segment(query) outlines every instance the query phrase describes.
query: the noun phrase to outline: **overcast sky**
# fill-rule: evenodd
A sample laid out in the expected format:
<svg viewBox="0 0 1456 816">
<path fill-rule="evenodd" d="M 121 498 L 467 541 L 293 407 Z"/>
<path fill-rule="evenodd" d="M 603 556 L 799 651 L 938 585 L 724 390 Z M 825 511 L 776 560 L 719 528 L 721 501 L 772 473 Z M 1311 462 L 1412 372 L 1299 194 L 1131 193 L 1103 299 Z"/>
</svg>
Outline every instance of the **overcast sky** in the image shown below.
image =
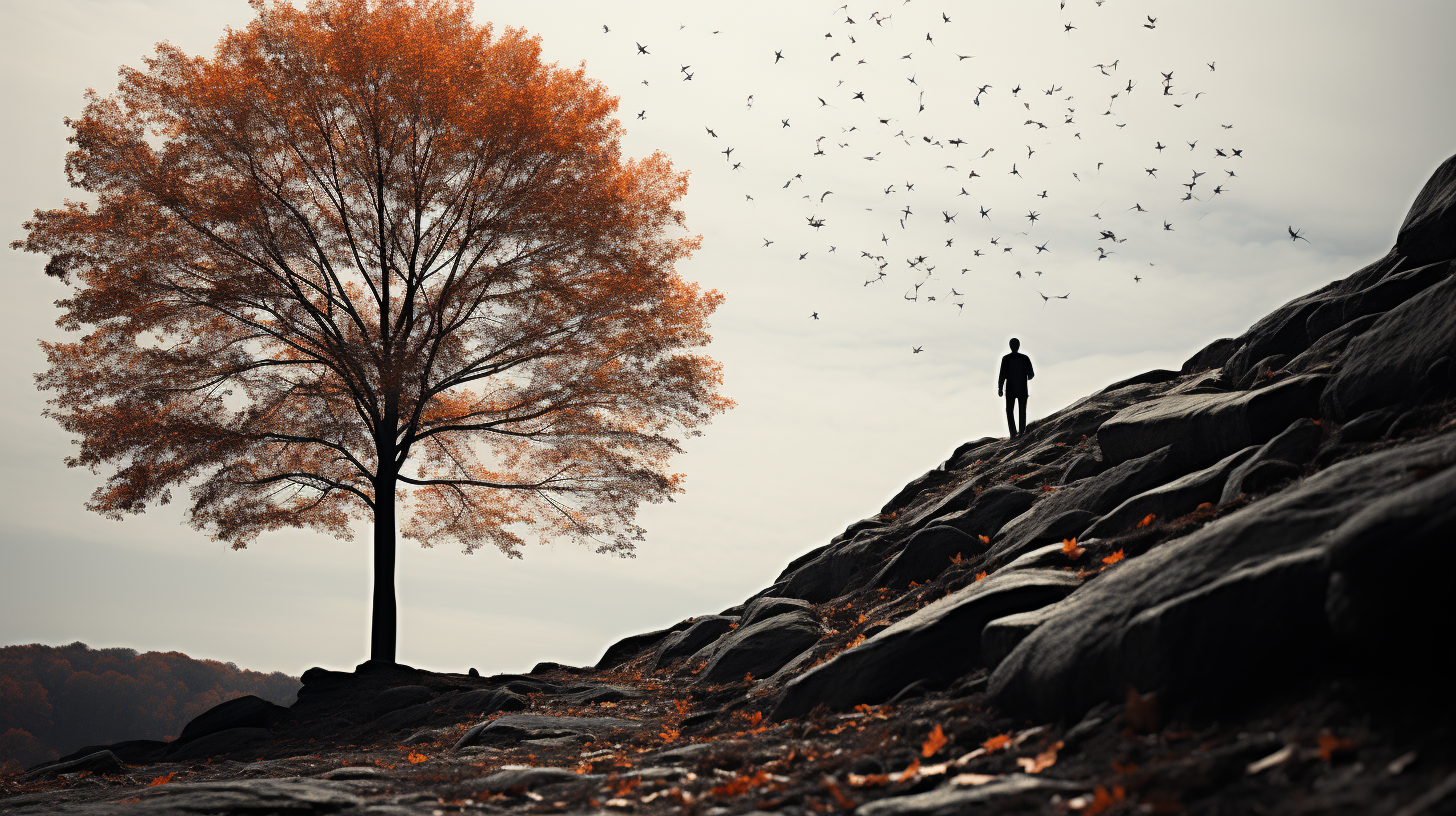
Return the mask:
<svg viewBox="0 0 1456 816">
<path fill-rule="evenodd" d="M 1456 150 L 1455 3 L 1426 2 L 1105 0 L 851 3 L 781 2 L 478 2 L 476 19 L 540 34 L 548 60 L 584 67 L 619 97 L 629 156 L 660 150 L 693 175 L 685 209 L 704 246 L 679 272 L 728 296 L 713 322 L 712 354 L 726 365 L 726 393 L 739 403 L 676 461 L 689 492 L 641 513 L 649 536 L 632 560 L 603 557 L 569 544 L 528 550 L 524 561 L 402 545 L 399 572 L 400 662 L 443 671 L 522 671 L 539 661 L 593 663 L 611 640 L 731 606 L 771 582 L 789 559 L 878 510 L 905 482 L 939 463 L 962 440 L 1006 433 L 994 377 L 1008 338 L 1018 336 L 1036 365 L 1029 414 L 1040 417 L 1120 377 L 1180 363 L 1212 338 L 1235 335 L 1282 302 L 1350 273 L 1386 252 L 1412 199 L 1433 169 Z M 0 257 L 9 290 L 0 303 L 0 420 L 0 643 L 71 643 L 179 651 L 262 670 L 347 669 L 367 657 L 369 570 L 367 535 L 350 544 L 308 532 L 275 533 L 236 553 L 185 526 L 175 505 L 117 524 L 86 513 L 82 506 L 100 477 L 64 467 L 71 440 L 47 419 L 31 377 L 45 365 L 36 340 L 61 338 L 52 302 L 66 290 L 40 273 L 45 259 L 7 250 Z M 79 114 L 84 89 L 114 90 L 118 65 L 136 65 L 162 39 L 207 55 L 223 30 L 252 18 L 243 0 L 52 0 L 0 3 L 0 57 L 4 70 L 0 221 L 14 240 L 31 209 L 57 206 L 64 197 L 65 116 Z"/>
</svg>

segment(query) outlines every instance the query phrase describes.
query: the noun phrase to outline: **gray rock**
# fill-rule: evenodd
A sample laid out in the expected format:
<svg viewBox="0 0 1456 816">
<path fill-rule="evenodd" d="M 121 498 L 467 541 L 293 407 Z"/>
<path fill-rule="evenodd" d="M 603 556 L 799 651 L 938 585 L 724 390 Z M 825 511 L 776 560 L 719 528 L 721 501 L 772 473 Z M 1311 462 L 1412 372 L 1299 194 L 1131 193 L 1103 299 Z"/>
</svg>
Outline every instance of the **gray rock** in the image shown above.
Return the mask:
<svg viewBox="0 0 1456 816">
<path fill-rule="evenodd" d="M 992 543 L 989 564 L 1002 565 L 1039 546 L 1079 534 L 1089 526 L 1096 517 L 1113 509 L 1131 497 L 1171 481 L 1188 472 L 1187 460 L 1171 445 L 1143 456 L 1123 462 L 1099 475 L 1061 488 L 1045 497 L 1025 513 L 1008 523 Z M 1080 513 L 1067 516 L 1073 511 Z"/>
<path fill-rule="evenodd" d="M 225 755 L 255 746 L 272 738 L 272 733 L 266 729 L 260 728 L 239 727 L 220 731 L 203 736 L 168 751 L 165 757 L 170 761 L 184 761 Z"/>
<path fill-rule="evenodd" d="M 1056 603 L 1038 609 L 1014 614 L 995 619 L 986 624 L 981 633 L 980 648 L 981 664 L 993 669 L 1039 626 L 1056 614 Z"/>
<path fill-rule="evenodd" d="M 1035 609 L 1060 600 L 1078 586 L 1075 574 L 1046 570 L 1021 570 L 985 578 L 921 609 L 854 648 L 845 651 L 790 681 L 773 713 L 774 721 L 798 716 L 823 703 L 833 710 L 842 710 L 861 703 L 878 704 L 911 683 L 921 680 L 947 682 L 978 664 L 981 628 L 989 621 L 1013 613 Z"/>
<path fill-rule="evenodd" d="M 670 628 L 629 636 L 611 645 L 595 665 L 596 670 L 608 670 L 621 665 L 657 645 L 668 636 L 684 629 L 691 625 L 691 620 L 680 622 Z"/>
<path fill-rule="evenodd" d="M 1327 542 L 1333 572 L 1325 609 L 1343 651 L 1360 664 L 1427 664 L 1432 678 L 1447 675 L 1436 667 L 1443 658 L 1433 653 L 1428 644 L 1442 640 L 1444 622 L 1449 613 L 1449 581 L 1444 571 L 1426 566 L 1441 563 L 1456 537 L 1456 470 L 1451 459 L 1434 456 L 1426 464 L 1429 469 L 1442 468 L 1427 476 L 1422 468 L 1405 474 L 1394 492 L 1363 507 L 1330 533 Z"/>
<path fill-rule="evenodd" d="M 740 630 L 767 618 L 794 611 L 808 612 L 812 611 L 812 605 L 802 599 L 786 598 L 758 598 L 745 605 L 738 624 Z"/>
<path fill-rule="evenodd" d="M 454 750 L 475 745 L 493 745 L 517 742 L 529 739 L 542 739 L 566 736 L 587 735 L 594 737 L 618 731 L 634 731 L 647 727 L 642 721 L 609 717 L 576 717 L 524 714 L 508 714 L 475 726 L 468 730 L 454 746 Z"/>
<path fill-rule="evenodd" d="M 1302 471 L 1302 467 L 1313 459 L 1324 437 L 1324 428 L 1308 419 L 1300 419 L 1260 447 L 1249 457 L 1231 471 L 1217 501 L 1218 505 L 1226 504 L 1244 493 L 1253 493 L 1284 478 L 1296 478 Z M 1266 464 L 1275 461 L 1285 464 L 1270 466 Z"/>
<path fill-rule="evenodd" d="M 1239 343 L 1233 338 L 1221 338 L 1213 341 L 1190 357 L 1179 369 L 1182 374 L 1192 374 L 1222 367 L 1238 347 Z"/>
<path fill-rule="evenodd" d="M 503 689 L 475 689 L 451 696 L 445 704 L 446 710 L 475 715 L 487 715 L 502 711 L 517 711 L 526 709 L 528 702 L 526 697 Z"/>
<path fill-rule="evenodd" d="M 938 525 L 948 526 L 972 536 L 995 536 L 1006 523 L 1025 512 L 1037 501 L 1038 495 L 1035 491 L 1024 489 L 1011 484 L 996 484 L 982 490 L 971 505 L 965 510 L 949 514 L 938 521 Z"/>
<path fill-rule="evenodd" d="M 1162 369 L 1154 369 L 1116 382 L 1097 392 L 1096 396 L 1101 396 L 1135 385 L 1163 383 L 1179 379 L 1182 375 L 1182 372 Z"/>
<path fill-rule="evenodd" d="M 943 468 L 947 470 L 959 470 L 972 464 L 978 459 L 989 453 L 1004 440 L 994 437 L 984 437 L 973 441 L 964 443 L 956 448 L 944 463 Z"/>
<path fill-rule="evenodd" d="M 942 525 L 931 525 L 917 532 L 906 541 L 903 549 L 881 568 L 867 586 L 902 588 L 913 582 L 925 582 L 933 579 L 951 564 L 951 559 L 958 554 L 969 556 L 980 554 L 986 546 L 978 539 L 953 527 Z"/>
<path fill-rule="evenodd" d="M 1371 441 L 1381 438 L 1393 423 L 1398 415 L 1397 411 L 1387 408 L 1368 411 L 1351 420 L 1340 427 L 1338 433 L 1339 441 L 1343 443 L 1354 443 Z"/>
<path fill-rule="evenodd" d="M 169 752 L 173 752 L 182 745 L 207 735 L 234 728 L 268 728 L 286 714 L 287 709 L 253 695 L 246 695 L 222 703 L 200 714 L 187 723 L 178 737 L 169 746 Z"/>
<path fill-rule="evenodd" d="M 625 686 L 605 684 L 588 686 L 583 688 L 574 688 L 566 694 L 560 695 L 559 699 L 578 706 L 602 703 L 607 702 L 614 703 L 626 700 L 642 699 L 648 696 L 646 692 L 636 688 Z"/>
<path fill-rule="evenodd" d="M 556 767 L 530 767 L 514 766 L 503 769 L 480 778 L 479 783 L 482 789 L 494 793 L 518 790 L 529 790 L 563 782 L 584 783 L 593 783 L 606 779 L 605 775 L 583 775 L 569 769 Z"/>
<path fill-rule="evenodd" d="M 390 711 L 370 721 L 365 728 L 371 731 L 386 733 L 417 728 L 429 722 L 433 717 L 435 709 L 440 706 L 432 701 Z"/>
<path fill-rule="evenodd" d="M 693 655 L 728 632 L 739 619 L 735 617 L 721 616 L 703 616 L 694 620 L 692 624 L 682 631 L 674 633 L 663 640 L 649 666 L 649 671 L 664 668 L 675 660 Z"/>
<path fill-rule="evenodd" d="M 366 707 L 366 716 L 371 720 L 390 712 L 427 702 L 435 696 L 435 692 L 423 685 L 405 685 L 384 690 L 370 700 Z"/>
<path fill-rule="evenodd" d="M 1450 383 L 1429 382 L 1428 373 L 1439 359 L 1456 356 L 1456 277 L 1448 277 L 1387 312 L 1370 329 L 1351 341 L 1336 363 L 1335 374 L 1319 400 L 1323 412 L 1339 421 L 1350 419 L 1368 411 L 1417 401 L 1433 390 L 1444 394 Z"/>
<path fill-rule="evenodd" d="M 1275 354 L 1260 360 L 1251 366 L 1239 380 L 1237 386 L 1237 390 L 1247 390 L 1253 387 L 1259 380 L 1264 379 L 1281 370 L 1286 362 L 1292 358 L 1290 354 Z"/>
<path fill-rule="evenodd" d="M 1025 800 L 1026 805 L 1042 806 L 1051 793 L 1067 794 L 1085 792 L 1090 788 L 1086 783 L 1075 782 L 1022 774 L 1009 774 L 996 780 L 975 786 L 959 786 L 948 783 L 925 793 L 883 798 L 860 806 L 854 810 L 855 816 L 958 816 L 975 813 L 1010 812 L 1013 800 Z"/>
<path fill-rule="evenodd" d="M 434 743 L 449 733 L 449 728 L 425 728 L 415 731 L 402 741 L 402 745 L 410 746 Z"/>
<path fill-rule="evenodd" d="M 736 629 L 713 645 L 709 662 L 698 675 L 696 683 L 717 684 L 739 680 L 747 674 L 760 678 L 771 676 L 789 662 L 815 645 L 824 633 L 815 618 L 805 610 L 794 610 L 759 621 L 749 626 Z"/>
<path fill-rule="evenodd" d="M 1320 393 L 1328 379 L 1326 375 L 1315 374 L 1292 377 L 1257 391 L 1213 394 L 1167 396 L 1133 405 L 1118 412 L 1097 430 L 1098 440 L 1107 462 L 1115 464 L 1148 454 L 1168 445 L 1178 445 L 1181 454 L 1197 467 L 1211 464 L 1247 446 L 1262 444 L 1290 425 L 1295 419 L 1317 415 Z"/>
<path fill-rule="evenodd" d="M 1098 455 L 1089 452 L 1079 455 L 1067 466 L 1058 485 L 1066 485 L 1080 480 L 1098 475 L 1106 469 L 1106 464 Z"/>
<path fill-rule="evenodd" d="M 1328 641 L 1325 611 L 1326 559 L 1322 537 L 1358 511 L 1409 484 L 1414 464 L 1456 460 L 1456 433 L 1334 464 L 1291 488 L 1214 521 L 1188 536 L 1169 542 L 1107 570 L 1060 604 L 1053 615 L 1022 641 L 991 675 L 989 692 L 1006 710 L 1045 719 L 1073 720 L 1098 702 L 1122 698 L 1128 684 L 1144 692 L 1161 689 L 1174 701 L 1218 684 L 1223 698 L 1304 669 Z"/>
<path fill-rule="evenodd" d="M 1448 276 L 1451 271 L 1447 263 L 1430 263 L 1411 269 L 1408 260 L 1402 259 L 1400 263 L 1393 265 L 1374 284 L 1363 287 L 1352 287 L 1347 294 L 1328 300 L 1309 317 L 1306 329 L 1311 338 L 1322 338 L 1325 334 L 1354 321 L 1392 309 Z"/>
<path fill-rule="evenodd" d="M 317 778 L 327 780 L 352 781 L 383 781 L 396 779 L 396 775 L 391 771 L 375 766 L 362 765 L 358 766 L 347 766 L 330 770 L 317 775 Z"/>
<path fill-rule="evenodd" d="M 1444 161 L 1432 175 L 1416 198 L 1399 231 L 1394 251 L 1419 263 L 1427 263 L 1456 257 L 1456 155 Z"/>
<path fill-rule="evenodd" d="M 127 795 L 141 798 L 138 803 L 119 805 L 118 811 L 170 814 L 234 813 L 305 814 L 334 812 L 366 804 L 360 782 L 314 778 L 270 778 L 220 782 L 178 783 L 146 788 Z"/>
<path fill-rule="evenodd" d="M 97 775 L 122 771 L 122 763 L 115 754 L 108 750 L 103 750 L 67 761 L 53 763 L 30 771 L 19 777 L 24 782 L 53 779 L 63 774 L 83 772 L 89 772 Z"/>
<path fill-rule="evenodd" d="M 1220 495 L 1230 473 L 1259 449 L 1255 446 L 1249 446 L 1224 458 L 1210 467 L 1189 474 L 1129 498 L 1082 532 L 1078 538 L 1082 540 L 1114 536 L 1132 529 L 1149 514 L 1161 519 L 1175 518 L 1192 511 L 1205 502 L 1218 503 Z"/>
<path fill-rule="evenodd" d="M 903 488 L 882 507 L 880 514 L 886 515 L 896 512 L 912 504 L 923 492 L 945 484 L 953 475 L 945 469 L 938 467 L 913 480 Z"/>
</svg>

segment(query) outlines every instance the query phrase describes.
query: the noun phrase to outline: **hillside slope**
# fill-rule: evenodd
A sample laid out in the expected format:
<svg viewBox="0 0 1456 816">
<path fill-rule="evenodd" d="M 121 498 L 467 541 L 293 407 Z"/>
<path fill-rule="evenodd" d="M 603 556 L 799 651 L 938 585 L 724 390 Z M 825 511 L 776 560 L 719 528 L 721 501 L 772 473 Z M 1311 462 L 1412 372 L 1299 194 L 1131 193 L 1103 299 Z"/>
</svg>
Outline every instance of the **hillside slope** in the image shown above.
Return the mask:
<svg viewBox="0 0 1456 816">
<path fill-rule="evenodd" d="M 784 813 L 853 811 L 859 816 L 968 813 L 1449 813 L 1456 809 L 1456 756 L 1450 738 L 1452 708 L 1438 661 L 1447 650 L 1448 554 L 1456 526 L 1456 156 L 1421 191 L 1388 255 L 1343 279 L 1280 307 L 1239 337 L 1216 340 L 1175 370 L 1155 370 L 1110 386 L 1032 425 L 1021 438 L 969 441 L 867 518 L 789 564 L 771 585 L 741 605 L 613 644 L 594 668 L 543 663 L 528 675 L 463 676 L 366 663 L 350 673 L 310 669 L 291 708 L 243 697 L 199 716 L 172 742 L 137 741 L 86 751 L 6 780 L 0 811 L 21 813 L 478 812 Z"/>
</svg>

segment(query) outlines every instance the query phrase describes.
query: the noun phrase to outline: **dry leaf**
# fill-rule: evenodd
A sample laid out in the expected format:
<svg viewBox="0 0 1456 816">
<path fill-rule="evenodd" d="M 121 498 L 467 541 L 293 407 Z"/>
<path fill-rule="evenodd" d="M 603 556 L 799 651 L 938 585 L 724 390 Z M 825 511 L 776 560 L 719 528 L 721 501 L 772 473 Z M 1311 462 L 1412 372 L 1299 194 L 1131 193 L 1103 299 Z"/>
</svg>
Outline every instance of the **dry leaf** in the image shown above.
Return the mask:
<svg viewBox="0 0 1456 816">
<path fill-rule="evenodd" d="M 1007 747 L 1011 744 L 1011 736 L 1009 733 L 990 737 L 982 743 L 982 747 L 988 754 Z"/>
<path fill-rule="evenodd" d="M 950 560 L 952 564 L 960 564 L 962 561 L 962 553 L 958 552 L 955 555 L 951 556 Z"/>
<path fill-rule="evenodd" d="M 1027 773 L 1035 774 L 1056 763 L 1058 750 L 1063 746 L 1063 742 L 1057 741 L 1045 751 L 1041 752 L 1034 757 L 1021 757 L 1017 759 L 1017 764 Z"/>
<path fill-rule="evenodd" d="M 986 571 L 982 571 L 975 575 L 974 580 L 978 582 L 986 577 L 988 573 Z"/>
<path fill-rule="evenodd" d="M 939 724 L 937 724 L 932 731 L 924 741 L 921 747 L 921 752 L 922 756 L 927 758 L 931 757 L 935 754 L 945 745 L 948 740 Z"/>
<path fill-rule="evenodd" d="M 1114 564 L 1124 559 L 1125 557 L 1123 548 L 1118 550 L 1101 560 L 1106 564 Z"/>
<path fill-rule="evenodd" d="M 1081 556 L 1086 550 L 1078 546 L 1077 538 L 1065 538 L 1062 544 L 1062 551 L 1069 559 L 1075 560 Z"/>
<path fill-rule="evenodd" d="M 900 774 L 896 775 L 894 781 L 899 782 L 904 782 L 914 777 L 918 772 L 920 768 L 920 764 L 919 759 L 914 759 L 911 764 L 904 769 Z"/>
<path fill-rule="evenodd" d="M 990 540 L 989 536 L 983 535 L 979 535 L 978 538 L 982 543 L 990 544 Z"/>
<path fill-rule="evenodd" d="M 159 776 L 155 778 L 148 783 L 148 786 L 157 786 L 169 783 L 174 778 L 176 771 L 170 772 L 164 776 Z"/>
<path fill-rule="evenodd" d="M 412 764 L 418 764 L 427 761 L 428 757 L 419 753 L 411 751 L 407 756 L 407 760 Z"/>
<path fill-rule="evenodd" d="M 752 726 L 757 726 L 762 720 L 763 716 L 761 711 L 755 711 L 749 718 L 749 724 Z"/>
</svg>

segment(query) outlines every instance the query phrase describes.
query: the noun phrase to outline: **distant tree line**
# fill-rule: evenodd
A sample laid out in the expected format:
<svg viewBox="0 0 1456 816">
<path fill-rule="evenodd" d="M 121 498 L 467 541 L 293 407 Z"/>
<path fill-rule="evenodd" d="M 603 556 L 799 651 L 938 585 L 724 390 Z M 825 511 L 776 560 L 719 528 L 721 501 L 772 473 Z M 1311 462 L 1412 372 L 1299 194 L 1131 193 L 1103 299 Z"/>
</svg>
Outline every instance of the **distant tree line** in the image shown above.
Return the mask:
<svg viewBox="0 0 1456 816">
<path fill-rule="evenodd" d="M 0 647 L 0 772 L 9 773 L 56 758 L 84 746 L 133 739 L 169 739 L 175 737 L 190 719 L 223 701 L 250 694 L 287 706 L 295 701 L 300 679 L 279 672 L 265 673 L 241 669 L 232 663 L 193 659 L 179 652 L 139 652 L 128 648 L 92 649 L 79 641 L 59 648 L 37 644 Z"/>
</svg>

